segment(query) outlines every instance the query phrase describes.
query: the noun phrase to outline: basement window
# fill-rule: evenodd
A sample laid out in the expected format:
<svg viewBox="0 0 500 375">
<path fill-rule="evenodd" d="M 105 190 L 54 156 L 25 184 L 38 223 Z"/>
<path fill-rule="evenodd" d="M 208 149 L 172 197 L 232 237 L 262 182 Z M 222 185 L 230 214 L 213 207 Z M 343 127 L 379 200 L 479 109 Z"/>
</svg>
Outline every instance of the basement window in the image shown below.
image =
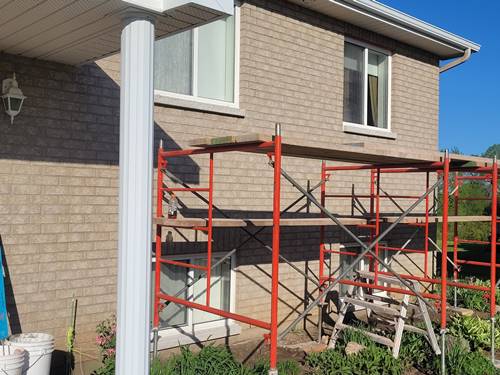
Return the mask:
<svg viewBox="0 0 500 375">
<path fill-rule="evenodd" d="M 235 15 L 189 30 L 166 37 L 155 42 L 154 71 L 154 82 L 155 94 L 180 100 L 187 100 L 216 105 L 237 105 L 237 68 L 236 60 L 237 52 L 237 22 L 238 8 L 235 8 Z"/>
<path fill-rule="evenodd" d="M 389 101 L 390 97 L 390 57 L 388 53 L 360 43 L 348 41 L 344 45 L 344 92 L 343 117 L 344 125 L 349 125 L 375 128 L 379 130 L 389 130 L 391 125 L 389 119 L 390 115 Z"/>
<path fill-rule="evenodd" d="M 199 310 L 172 303 L 169 303 L 160 313 L 160 349 L 176 346 L 180 343 L 187 344 L 198 341 L 203 341 L 209 338 L 223 337 L 239 333 L 239 327 L 230 320 Z M 177 297 L 196 303 L 205 304 L 207 280 L 202 271 L 162 263 L 160 281 L 162 292 L 171 295 L 175 295 L 187 285 L 192 284 L 194 280 L 199 280 Z M 228 258 L 212 270 L 211 281 L 211 307 L 229 311 L 234 311 L 234 292 L 235 278 L 233 268 L 235 258 Z M 206 265 L 206 257 L 203 253 L 189 256 L 171 257 L 166 258 L 198 265 Z M 153 262 L 152 274 L 153 286 L 155 275 L 155 262 Z M 222 257 L 214 255 L 212 259 L 212 263 L 216 262 Z"/>
</svg>

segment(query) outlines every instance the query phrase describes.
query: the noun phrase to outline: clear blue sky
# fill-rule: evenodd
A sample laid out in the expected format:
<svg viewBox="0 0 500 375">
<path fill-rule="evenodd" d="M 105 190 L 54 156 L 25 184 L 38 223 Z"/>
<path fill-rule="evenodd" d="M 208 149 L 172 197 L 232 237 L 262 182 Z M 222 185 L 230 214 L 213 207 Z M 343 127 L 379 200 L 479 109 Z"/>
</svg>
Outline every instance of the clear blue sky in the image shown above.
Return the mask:
<svg viewBox="0 0 500 375">
<path fill-rule="evenodd" d="M 447 0 L 380 0 L 380 2 L 466 38 L 481 45 L 481 50 L 472 56 L 469 61 L 441 75 L 440 92 L 440 122 L 439 143 L 441 148 L 458 147 L 461 152 L 469 154 L 482 154 L 491 144 L 500 143 L 500 20 L 500 0 L 471 0 L 467 1 Z"/>
</svg>

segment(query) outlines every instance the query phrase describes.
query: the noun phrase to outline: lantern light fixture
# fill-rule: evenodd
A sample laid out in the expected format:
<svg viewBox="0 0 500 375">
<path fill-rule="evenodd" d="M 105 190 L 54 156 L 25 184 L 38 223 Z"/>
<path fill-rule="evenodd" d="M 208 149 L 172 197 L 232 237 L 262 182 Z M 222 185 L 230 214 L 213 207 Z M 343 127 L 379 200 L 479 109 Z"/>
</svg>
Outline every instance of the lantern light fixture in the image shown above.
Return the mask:
<svg viewBox="0 0 500 375">
<path fill-rule="evenodd" d="M 6 114 L 11 117 L 11 124 L 13 124 L 14 118 L 16 116 L 20 113 L 23 103 L 26 98 L 20 88 L 19 88 L 15 73 L 14 73 L 12 78 L 4 79 L 2 83 L 2 96 L 1 96 L 4 106 Z"/>
</svg>

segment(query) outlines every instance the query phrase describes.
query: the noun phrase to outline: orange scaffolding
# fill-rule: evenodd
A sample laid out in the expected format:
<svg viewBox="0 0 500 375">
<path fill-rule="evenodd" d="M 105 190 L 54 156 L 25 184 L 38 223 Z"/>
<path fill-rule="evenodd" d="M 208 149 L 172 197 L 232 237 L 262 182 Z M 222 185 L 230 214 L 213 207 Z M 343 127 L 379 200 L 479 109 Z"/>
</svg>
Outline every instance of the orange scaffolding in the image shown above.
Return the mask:
<svg viewBox="0 0 500 375">
<path fill-rule="evenodd" d="M 490 315 L 493 331 L 496 311 L 495 291 L 497 262 L 496 257 L 497 244 L 498 166 L 496 159 L 487 164 L 471 166 L 461 162 L 457 162 L 446 153 L 439 161 L 413 161 L 392 159 L 384 163 L 363 163 L 329 166 L 324 160 L 321 165 L 320 182 L 308 190 L 299 184 L 281 166 L 282 157 L 286 155 L 317 158 L 322 154 L 311 149 L 307 152 L 292 145 L 282 144 L 280 128 L 277 124 L 275 136 L 269 139 L 247 139 L 240 143 L 229 137 L 220 138 L 197 148 L 169 151 L 160 146 L 158 153 L 157 201 L 155 222 L 156 228 L 156 273 L 154 283 L 154 312 L 153 325 L 155 353 L 157 349 L 159 322 L 159 314 L 166 304 L 172 303 L 207 312 L 262 328 L 268 331 L 265 336 L 270 345 L 270 373 L 276 374 L 278 339 L 285 336 L 316 306 L 320 305 L 329 291 L 339 284 L 354 285 L 372 290 L 380 290 L 415 296 L 429 304 L 428 299 L 439 302 L 443 367 L 445 358 L 444 341 L 446 330 L 447 306 L 447 287 L 466 288 L 484 291 L 490 301 Z M 213 264 L 212 260 L 213 232 L 216 227 L 238 227 L 272 253 L 270 319 L 265 321 L 213 307 L 210 302 L 211 271 L 224 259 L 236 252 L 237 247 Z M 235 151 L 265 154 L 274 170 L 272 219 L 238 219 L 230 218 L 214 204 L 214 155 Z M 279 264 L 283 260 L 318 287 L 318 296 L 290 325 L 278 333 L 278 308 Z M 318 225 L 320 238 L 319 253 L 319 275 L 315 277 L 305 273 L 280 254 L 280 227 L 285 225 L 304 226 Z M 166 259 L 168 249 L 162 250 L 162 231 L 164 227 L 184 228 L 205 233 L 207 237 L 207 260 L 205 266 Z M 491 216 L 472 219 L 458 216 L 457 203 L 453 217 L 449 212 L 450 194 L 458 202 L 458 182 L 466 179 L 475 179 L 491 183 L 492 191 L 491 197 L 481 198 L 491 200 Z M 205 303 L 196 303 L 179 297 L 197 279 L 173 296 L 162 291 L 160 282 L 161 264 L 196 269 L 206 275 L 206 294 Z M 491 241 L 475 241 L 490 246 L 491 256 L 490 262 L 478 262 L 459 260 L 457 253 L 458 244 L 468 241 L 458 238 L 458 222 L 467 220 L 491 222 Z M 194 155 L 209 155 L 208 186 L 194 188 L 168 173 L 169 159 Z M 370 194 L 361 195 L 347 194 L 327 194 L 327 182 L 335 171 L 370 170 Z M 281 219 L 280 191 L 282 177 L 303 194 L 282 212 L 286 211 L 305 198 L 320 210 L 320 219 Z M 425 173 L 425 192 L 420 195 L 389 195 L 381 190 L 381 175 L 396 173 Z M 188 192 L 195 195 L 208 205 L 206 218 L 180 218 L 173 212 L 164 212 L 164 203 L 172 204 L 176 193 Z M 425 259 L 421 275 L 396 272 L 380 255 L 380 249 L 400 254 L 421 253 Z M 424 243 L 423 248 L 413 249 L 407 247 L 408 243 L 401 247 L 383 245 L 381 241 L 398 225 L 412 226 L 419 230 L 423 229 Z M 341 217 L 328 210 L 326 201 L 333 198 L 370 199 L 370 213 L 365 217 Z M 490 288 L 458 282 L 458 264 L 469 264 L 490 267 Z M 327 249 L 324 242 L 329 225 L 339 227 L 361 247 L 361 253 Z M 413 203 L 397 217 L 385 217 L 380 210 L 382 199 L 409 201 Z M 350 280 L 349 276 L 355 266 L 363 259 L 367 260 L 374 275 L 373 281 L 361 282 Z M 356 257 L 346 269 L 325 270 L 325 258 L 334 254 L 344 254 Z M 440 278 L 431 274 L 428 268 L 431 243 L 441 254 Z M 431 195 L 442 185 L 442 215 L 431 215 Z M 378 281 L 379 275 L 393 275 L 408 289 L 389 287 Z M 410 281 L 417 281 L 429 285 L 440 284 L 440 293 L 416 291 Z M 442 240 L 440 248 L 430 237 L 430 224 L 442 223 Z M 272 247 L 266 244 L 256 236 L 267 226 L 272 227 Z M 453 260 L 448 257 L 448 224 L 453 224 L 454 229 Z M 330 156 L 329 160 L 353 162 L 353 158 L 344 152 Z M 365 241 L 351 231 L 350 227 L 368 231 L 369 241 Z M 166 185 L 166 175 L 183 186 L 174 188 Z M 453 281 L 448 280 L 447 267 L 448 261 L 454 266 Z M 450 175 L 456 174 L 455 191 L 449 193 Z M 409 215 L 421 204 L 425 205 L 424 215 Z M 437 182 L 430 186 L 430 173 L 437 173 Z M 255 233 L 246 229 L 247 225 L 263 227 Z M 223 219 L 213 217 L 214 210 L 223 215 Z M 312 193 L 320 187 L 320 200 Z M 358 156 L 357 160 L 369 159 L 368 155 Z M 492 360 L 495 352 L 493 339 L 492 344 Z"/>
</svg>

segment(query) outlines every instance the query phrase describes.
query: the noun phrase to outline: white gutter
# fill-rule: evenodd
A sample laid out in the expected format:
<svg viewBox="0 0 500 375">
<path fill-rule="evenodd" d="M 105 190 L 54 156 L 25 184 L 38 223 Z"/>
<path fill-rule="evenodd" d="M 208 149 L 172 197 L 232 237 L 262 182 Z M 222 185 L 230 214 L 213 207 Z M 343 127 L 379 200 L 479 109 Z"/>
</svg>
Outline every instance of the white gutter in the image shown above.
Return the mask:
<svg viewBox="0 0 500 375">
<path fill-rule="evenodd" d="M 465 51 L 469 49 L 473 52 L 478 52 L 481 46 L 478 44 L 440 28 L 402 12 L 378 2 L 374 0 L 337 0 L 337 2 L 341 2 L 349 5 L 391 22 L 402 27 L 409 29 L 417 33 L 438 41 L 460 51 Z"/>
</svg>

